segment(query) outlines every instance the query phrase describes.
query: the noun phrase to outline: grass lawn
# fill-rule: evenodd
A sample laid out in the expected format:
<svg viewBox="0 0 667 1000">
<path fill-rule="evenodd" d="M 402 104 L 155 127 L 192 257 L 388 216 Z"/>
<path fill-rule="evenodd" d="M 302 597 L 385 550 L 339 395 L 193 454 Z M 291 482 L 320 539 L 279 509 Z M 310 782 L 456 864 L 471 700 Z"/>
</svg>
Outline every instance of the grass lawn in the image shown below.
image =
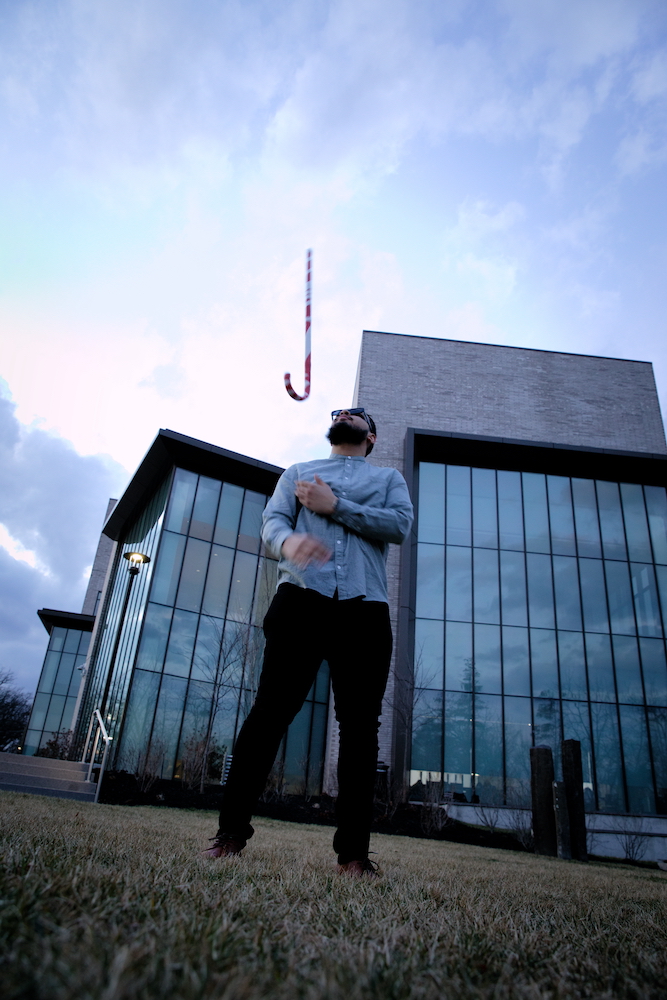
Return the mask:
<svg viewBox="0 0 667 1000">
<path fill-rule="evenodd" d="M 379 880 L 353 881 L 337 875 L 330 845 L 332 829 L 257 819 L 256 836 L 240 858 L 210 861 L 197 856 L 217 827 L 214 814 L 142 807 L 99 806 L 0 791 L 2 841 L 0 974 L 3 1000 L 143 1000 L 147 998 L 246 1000 L 295 997 L 310 1000 L 389 1000 L 447 998 L 667 998 L 667 874 L 629 866 L 593 863 L 587 865 L 455 844 L 378 835 L 372 841 L 384 876 Z"/>
</svg>

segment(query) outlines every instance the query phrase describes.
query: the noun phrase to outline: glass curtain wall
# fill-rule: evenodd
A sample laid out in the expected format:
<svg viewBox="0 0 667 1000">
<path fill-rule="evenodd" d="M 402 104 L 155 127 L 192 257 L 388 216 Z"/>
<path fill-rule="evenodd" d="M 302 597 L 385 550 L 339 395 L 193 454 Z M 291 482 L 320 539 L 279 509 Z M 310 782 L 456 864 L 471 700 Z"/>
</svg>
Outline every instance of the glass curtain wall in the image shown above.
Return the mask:
<svg viewBox="0 0 667 1000">
<path fill-rule="evenodd" d="M 459 797 L 491 804 L 528 805 L 530 794 L 530 745 L 550 744 L 558 767 L 561 738 L 574 738 L 582 742 L 586 804 L 588 810 L 667 813 L 667 673 L 664 624 L 667 613 L 667 496 L 664 488 L 548 475 L 420 463 L 415 649 L 415 679 L 411 783 L 440 780 Z"/>
<path fill-rule="evenodd" d="M 42 669 L 22 751 L 24 755 L 33 755 L 58 733 L 70 730 L 81 679 L 80 669 L 86 660 L 91 635 L 90 631 L 55 626 L 51 629 L 48 647 Z"/>
<path fill-rule="evenodd" d="M 277 563 L 261 550 L 260 531 L 266 495 L 177 468 L 174 475 L 137 654 L 116 766 L 135 771 L 147 768 L 164 778 L 181 778 L 193 784 L 202 759 L 219 770 L 254 699 L 263 649 L 262 620 L 275 589 Z M 322 677 L 292 726 L 282 753 L 286 775 L 296 771 L 321 785 L 328 695 L 328 671 L 323 666 Z"/>
</svg>

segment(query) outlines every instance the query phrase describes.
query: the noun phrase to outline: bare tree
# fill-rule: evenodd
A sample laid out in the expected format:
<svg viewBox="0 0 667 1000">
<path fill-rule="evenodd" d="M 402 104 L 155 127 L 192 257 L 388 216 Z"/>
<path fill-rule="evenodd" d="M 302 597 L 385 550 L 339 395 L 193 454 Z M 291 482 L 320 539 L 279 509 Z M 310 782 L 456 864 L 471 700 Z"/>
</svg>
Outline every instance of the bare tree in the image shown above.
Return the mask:
<svg viewBox="0 0 667 1000">
<path fill-rule="evenodd" d="M 32 702 L 27 693 L 17 688 L 14 683 L 14 676 L 12 672 L 4 669 L 0 669 L 0 749 L 9 751 L 16 749 L 22 739 L 30 714 Z"/>
<path fill-rule="evenodd" d="M 136 753 L 134 772 L 137 783 L 142 793 L 147 793 L 161 777 L 166 754 L 165 742 L 154 736 L 147 748 Z"/>
<path fill-rule="evenodd" d="M 420 809 L 420 824 L 426 836 L 434 836 L 453 823 L 449 815 L 447 796 L 451 799 L 451 793 L 444 792 L 444 781 L 427 781 L 424 787 L 424 796 L 423 803 Z"/>
<path fill-rule="evenodd" d="M 514 836 L 525 849 L 531 853 L 534 849 L 534 837 L 532 827 L 532 810 L 524 806 L 523 797 L 517 789 L 509 790 L 507 800 L 510 807 L 507 814 L 507 821 L 508 827 Z"/>
<path fill-rule="evenodd" d="M 488 805 L 478 805 L 476 807 L 477 814 L 481 820 L 483 827 L 487 829 L 492 836 L 499 827 L 501 815 L 499 808 Z"/>
<path fill-rule="evenodd" d="M 624 852 L 624 859 L 634 862 L 639 861 L 644 857 L 648 846 L 649 836 L 644 818 L 638 818 L 633 823 L 633 829 L 618 835 L 619 842 Z"/>
<path fill-rule="evenodd" d="M 72 743 L 74 731 L 63 729 L 58 732 L 53 733 L 51 739 L 47 741 L 43 747 L 37 750 L 34 756 L 54 759 L 67 760 Z"/>
<path fill-rule="evenodd" d="M 219 746 L 215 740 L 216 723 L 230 697 L 237 697 L 244 692 L 249 701 L 253 700 L 256 693 L 259 674 L 259 663 L 263 645 L 261 630 L 252 624 L 249 619 L 239 622 L 209 618 L 211 639 L 199 649 L 195 664 L 199 677 L 204 683 L 201 694 L 201 713 L 197 713 L 203 722 L 189 736 L 184 748 L 190 774 L 196 769 L 199 775 L 199 787 L 202 794 L 208 775 L 211 756 L 219 757 L 226 749 Z"/>
</svg>

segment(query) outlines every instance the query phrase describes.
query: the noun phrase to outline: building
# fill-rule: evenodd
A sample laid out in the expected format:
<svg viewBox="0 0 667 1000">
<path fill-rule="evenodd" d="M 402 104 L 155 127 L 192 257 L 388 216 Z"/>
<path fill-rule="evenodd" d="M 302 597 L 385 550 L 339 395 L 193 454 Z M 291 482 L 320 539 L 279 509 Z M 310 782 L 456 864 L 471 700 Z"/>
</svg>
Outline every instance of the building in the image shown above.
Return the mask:
<svg viewBox="0 0 667 1000">
<path fill-rule="evenodd" d="M 102 598 L 92 634 L 86 679 L 75 724 L 77 745 L 81 745 L 94 709 L 100 709 L 113 744 L 111 767 L 194 783 L 205 758 L 212 778 L 220 779 L 221 770 L 254 695 L 262 649 L 261 621 L 275 586 L 276 562 L 265 554 L 259 537 L 263 508 L 282 470 L 278 468 L 163 429 L 104 525 L 103 534 L 112 544 Z M 304 707 L 291 726 L 281 752 L 281 764 L 288 786 L 321 790 L 329 694 L 328 671 L 325 663 Z M 136 565 L 125 557 L 135 553 Z"/>
<path fill-rule="evenodd" d="M 77 701 L 82 690 L 82 677 L 88 656 L 91 635 L 101 597 L 113 542 L 103 533 L 99 540 L 82 608 L 80 613 L 41 609 L 38 614 L 49 635 L 49 641 L 23 745 L 23 754 L 32 756 L 57 734 L 70 732 L 77 709 Z M 109 516 L 116 502 L 113 498 L 108 504 L 105 521 Z"/>
<path fill-rule="evenodd" d="M 450 791 L 460 804 L 513 807 L 529 803 L 529 746 L 548 742 L 557 756 L 561 738 L 577 738 L 583 746 L 587 809 L 610 816 L 667 814 L 667 668 L 664 648 L 667 607 L 667 448 L 653 375 L 648 363 L 364 331 L 354 401 L 365 406 L 377 421 L 379 437 L 370 462 L 398 467 L 408 480 L 417 513 L 412 539 L 389 558 L 390 609 L 397 642 L 380 734 L 381 758 L 390 765 L 396 789 L 420 795 L 429 782 Z M 275 563 L 260 547 L 261 512 L 281 469 L 169 431 L 161 431 L 105 525 L 104 535 L 112 551 L 96 617 L 77 717 L 79 743 L 94 709 L 101 708 L 114 740 L 113 766 L 187 778 L 193 755 L 203 744 L 228 754 L 252 698 L 261 650 L 261 618 L 274 587 Z M 334 792 L 338 734 L 329 703 L 327 667 L 323 664 L 317 683 L 287 736 L 280 757 L 290 786 Z M 127 558 L 134 551 L 146 559 L 133 575 Z"/>
<path fill-rule="evenodd" d="M 382 750 L 409 782 L 440 780 L 460 798 L 492 805 L 527 805 L 530 744 L 549 743 L 557 754 L 561 737 L 582 740 L 588 809 L 612 813 L 667 813 L 667 675 L 664 626 L 667 615 L 667 446 L 651 367 L 648 363 L 368 332 L 364 332 L 355 397 L 374 414 L 380 433 L 372 460 L 402 469 L 418 510 L 413 542 L 391 556 L 391 603 L 397 634 L 394 690 L 389 692 Z"/>
</svg>

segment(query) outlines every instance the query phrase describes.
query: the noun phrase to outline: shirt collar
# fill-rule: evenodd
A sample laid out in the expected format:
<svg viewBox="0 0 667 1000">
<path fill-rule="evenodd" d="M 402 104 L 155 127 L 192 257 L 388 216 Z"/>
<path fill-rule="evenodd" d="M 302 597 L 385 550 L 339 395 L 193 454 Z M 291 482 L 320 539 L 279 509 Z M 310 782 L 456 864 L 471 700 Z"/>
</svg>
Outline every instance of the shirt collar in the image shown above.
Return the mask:
<svg viewBox="0 0 667 1000">
<path fill-rule="evenodd" d="M 348 456 L 336 454 L 331 453 L 329 457 L 332 460 L 343 460 L 343 459 L 360 462 L 366 462 L 366 458 L 363 456 Z"/>
</svg>

